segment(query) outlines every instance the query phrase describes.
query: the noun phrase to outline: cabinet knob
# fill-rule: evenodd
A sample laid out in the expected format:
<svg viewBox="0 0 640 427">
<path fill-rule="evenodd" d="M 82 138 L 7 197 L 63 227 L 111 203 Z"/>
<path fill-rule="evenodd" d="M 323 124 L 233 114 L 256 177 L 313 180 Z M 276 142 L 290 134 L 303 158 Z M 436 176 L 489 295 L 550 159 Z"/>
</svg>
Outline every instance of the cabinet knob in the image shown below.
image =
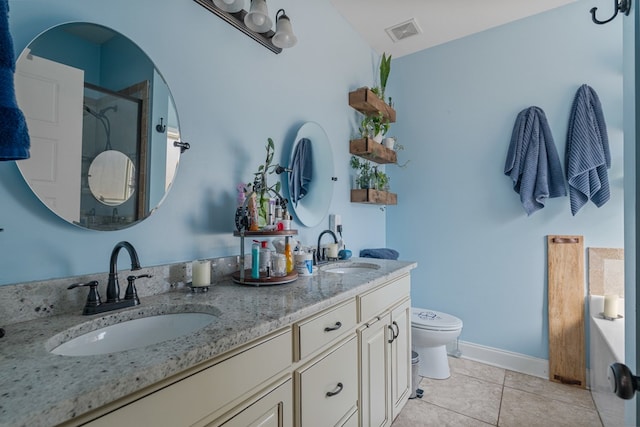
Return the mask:
<svg viewBox="0 0 640 427">
<path fill-rule="evenodd" d="M 340 393 L 343 389 L 343 385 L 340 381 L 336 386 L 336 390 L 335 391 L 331 391 L 326 393 L 326 397 L 331 397 L 336 395 Z"/>
</svg>

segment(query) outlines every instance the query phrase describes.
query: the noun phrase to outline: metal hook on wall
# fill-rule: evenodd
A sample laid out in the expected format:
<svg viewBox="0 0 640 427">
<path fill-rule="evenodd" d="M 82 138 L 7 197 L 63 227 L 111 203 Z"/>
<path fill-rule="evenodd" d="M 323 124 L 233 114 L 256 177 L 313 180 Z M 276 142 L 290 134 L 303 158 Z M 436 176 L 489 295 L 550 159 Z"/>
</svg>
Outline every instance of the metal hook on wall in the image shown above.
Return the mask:
<svg viewBox="0 0 640 427">
<path fill-rule="evenodd" d="M 160 123 L 156 125 L 156 131 L 160 133 L 164 133 L 166 130 L 166 125 L 163 124 L 163 119 L 161 116 L 160 121 Z"/>
<path fill-rule="evenodd" d="M 621 12 L 628 16 L 630 12 L 631 8 L 631 4 L 632 0 L 614 0 L 614 6 L 615 10 L 613 16 L 606 20 L 602 21 L 598 20 L 595 15 L 596 13 L 597 7 L 593 7 L 590 11 L 592 18 L 593 22 L 600 25 L 605 24 L 613 20 L 618 14 L 618 12 Z"/>
<path fill-rule="evenodd" d="M 181 154 L 185 152 L 186 150 L 190 149 L 190 144 L 186 142 L 178 141 L 174 141 L 174 144 L 173 144 L 175 147 L 179 147 L 181 151 Z"/>
</svg>

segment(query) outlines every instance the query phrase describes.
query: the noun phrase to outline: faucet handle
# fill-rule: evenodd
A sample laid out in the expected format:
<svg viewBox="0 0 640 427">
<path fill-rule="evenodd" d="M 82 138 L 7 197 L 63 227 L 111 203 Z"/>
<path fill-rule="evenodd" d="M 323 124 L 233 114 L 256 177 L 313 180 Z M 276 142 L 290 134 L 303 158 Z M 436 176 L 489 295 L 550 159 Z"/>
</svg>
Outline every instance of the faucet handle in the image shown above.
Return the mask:
<svg viewBox="0 0 640 427">
<path fill-rule="evenodd" d="M 78 287 L 82 287 L 89 286 L 90 289 L 87 298 L 86 307 L 95 307 L 101 305 L 101 299 L 97 289 L 99 282 L 94 280 L 89 282 L 83 283 L 76 283 L 69 285 L 67 289 L 73 289 Z"/>
<path fill-rule="evenodd" d="M 154 276 L 147 274 L 143 274 L 141 275 L 131 275 L 127 277 L 128 284 L 125 293 L 124 300 L 133 300 L 135 305 L 139 305 L 140 302 L 135 285 L 135 280 L 138 278 L 150 278 Z"/>
</svg>

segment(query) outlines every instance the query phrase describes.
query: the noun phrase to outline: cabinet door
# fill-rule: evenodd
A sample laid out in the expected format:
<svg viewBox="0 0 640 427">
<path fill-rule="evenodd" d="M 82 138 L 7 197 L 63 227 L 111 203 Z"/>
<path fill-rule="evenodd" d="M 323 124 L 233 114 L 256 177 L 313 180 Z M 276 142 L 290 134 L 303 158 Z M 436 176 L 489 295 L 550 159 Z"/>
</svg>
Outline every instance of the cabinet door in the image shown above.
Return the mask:
<svg viewBox="0 0 640 427">
<path fill-rule="evenodd" d="M 411 384 L 412 380 L 411 376 L 411 313 L 410 300 L 408 299 L 393 309 L 391 313 L 391 326 L 395 337 L 391 344 L 391 396 L 393 404 L 393 418 L 395 418 L 406 403 L 411 392 Z"/>
<path fill-rule="evenodd" d="M 292 404 L 292 380 L 290 379 L 246 408 L 221 425 L 221 427 L 292 427 L 293 423 Z M 207 427 L 219 426 L 218 423 L 211 423 Z"/>
<path fill-rule="evenodd" d="M 360 343 L 360 372 L 361 378 L 360 401 L 361 405 L 360 410 L 362 426 L 378 427 L 391 425 L 392 419 L 392 403 L 390 397 L 390 346 L 388 341 L 391 337 L 389 326 L 391 317 L 390 313 L 386 312 L 375 320 L 365 325 L 358 331 Z"/>
</svg>

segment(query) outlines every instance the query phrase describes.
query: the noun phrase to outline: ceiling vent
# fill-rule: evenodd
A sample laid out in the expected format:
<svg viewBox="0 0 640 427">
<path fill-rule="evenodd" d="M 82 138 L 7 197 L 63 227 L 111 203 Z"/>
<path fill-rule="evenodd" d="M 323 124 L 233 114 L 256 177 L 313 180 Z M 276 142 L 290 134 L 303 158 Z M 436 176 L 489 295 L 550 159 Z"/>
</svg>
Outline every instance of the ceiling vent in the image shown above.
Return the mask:
<svg viewBox="0 0 640 427">
<path fill-rule="evenodd" d="M 390 38 L 395 42 L 397 42 L 412 36 L 414 36 L 422 33 L 422 31 L 415 19 L 413 18 L 409 20 L 391 27 L 385 29 Z"/>
</svg>

